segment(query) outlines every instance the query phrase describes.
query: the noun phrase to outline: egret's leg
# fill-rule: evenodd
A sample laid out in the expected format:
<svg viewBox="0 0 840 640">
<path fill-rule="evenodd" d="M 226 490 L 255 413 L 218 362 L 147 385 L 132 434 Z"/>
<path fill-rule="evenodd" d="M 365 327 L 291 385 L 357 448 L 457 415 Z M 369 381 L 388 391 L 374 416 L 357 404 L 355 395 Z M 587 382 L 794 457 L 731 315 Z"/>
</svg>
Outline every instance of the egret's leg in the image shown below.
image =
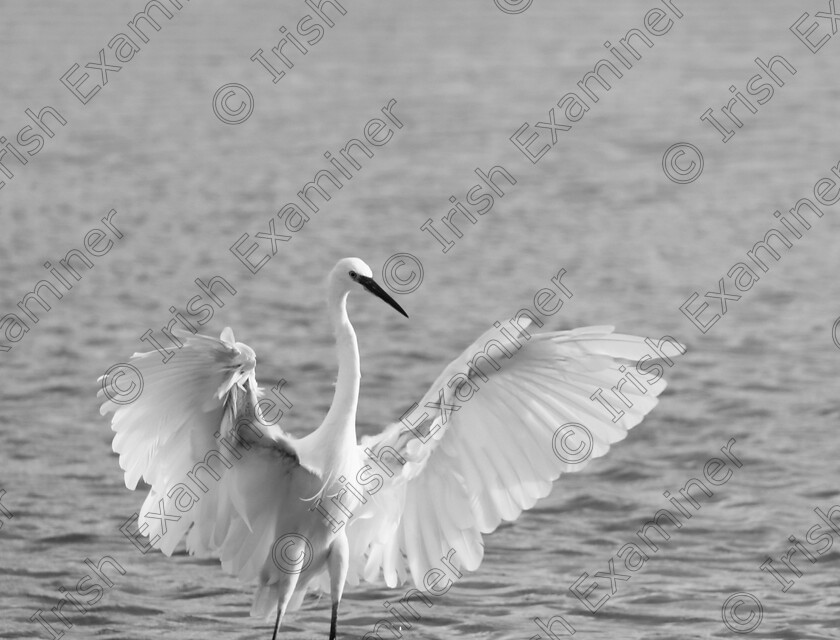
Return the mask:
<svg viewBox="0 0 840 640">
<path fill-rule="evenodd" d="M 278 611 L 275 623 L 273 636 L 271 640 L 276 640 L 283 612 L 283 608 L 278 603 Z"/>
<path fill-rule="evenodd" d="M 332 605 L 332 614 L 329 640 L 336 640 L 337 617 L 338 609 L 347 575 L 349 564 L 349 548 L 346 536 L 343 529 L 330 546 L 328 558 L 328 570 L 330 578 L 330 586 Z"/>
<path fill-rule="evenodd" d="M 281 588 L 278 603 L 278 610 L 272 640 L 277 640 L 277 635 L 285 614 L 295 590 L 299 577 L 299 573 L 285 575 L 285 582 Z"/>
<path fill-rule="evenodd" d="M 337 620 L 338 609 L 339 603 L 335 601 L 332 605 L 332 611 L 330 633 L 329 640 L 336 640 Z"/>
</svg>

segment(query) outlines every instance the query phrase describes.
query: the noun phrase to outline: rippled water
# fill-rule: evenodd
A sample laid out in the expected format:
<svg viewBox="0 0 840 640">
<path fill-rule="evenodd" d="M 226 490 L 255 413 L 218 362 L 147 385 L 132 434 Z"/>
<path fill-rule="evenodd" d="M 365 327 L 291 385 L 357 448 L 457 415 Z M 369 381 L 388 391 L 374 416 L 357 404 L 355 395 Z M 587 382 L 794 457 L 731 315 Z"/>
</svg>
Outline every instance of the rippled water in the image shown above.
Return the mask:
<svg viewBox="0 0 840 640">
<path fill-rule="evenodd" d="M 582 638 L 720 638 L 732 636 L 720 617 L 727 596 L 748 591 L 762 602 L 764 618 L 752 638 L 838 638 L 838 544 L 813 563 L 796 556 L 802 574 L 787 592 L 758 566 L 768 557 L 779 558 L 819 520 L 813 509 L 839 504 L 836 370 L 839 356 L 831 331 L 838 308 L 836 204 L 703 336 L 678 309 L 693 292 L 718 291 L 718 281 L 774 223 L 773 210 L 787 210 L 839 161 L 837 36 L 812 55 L 787 29 L 804 12 L 825 11 L 824 2 L 676 2 L 685 14 L 535 166 L 508 141 L 522 123 L 545 121 L 551 108 L 630 28 L 638 28 L 654 1 L 535 3 L 522 15 L 505 15 L 491 0 L 402 6 L 346 1 L 347 12 L 277 85 L 249 56 L 276 45 L 278 30 L 311 12 L 302 2 L 191 2 L 159 30 L 86 106 L 58 82 L 72 64 L 91 62 L 143 3 L 5 3 L 0 10 L 1 133 L 10 139 L 29 122 L 23 110 L 51 105 L 68 121 L 25 167 L 7 155 L 4 162 L 15 174 L 1 190 L 0 312 L 7 313 L 71 249 L 113 208 L 123 238 L 6 354 L 2 363 L 0 501 L 15 517 L 0 516 L 0 638 L 49 637 L 30 617 L 38 609 L 48 610 L 90 570 L 83 562 L 110 556 L 126 570 L 84 616 L 69 607 L 67 638 L 268 638 L 269 626 L 247 617 L 252 593 L 206 560 L 138 553 L 117 529 L 142 501 L 124 488 L 107 423 L 97 413 L 95 378 L 142 346 L 138 336 L 169 321 L 169 310 L 196 295 L 195 278 L 225 277 L 237 290 L 205 328 L 216 335 L 226 324 L 257 351 L 262 382 L 286 378 L 294 406 L 284 425 L 297 434 L 316 427 L 330 402 L 335 359 L 323 306 L 322 278 L 338 257 L 357 254 L 378 269 L 395 252 L 410 252 L 424 262 L 425 278 L 419 290 L 400 297 L 410 323 L 369 300 L 354 300 L 351 309 L 364 360 L 359 429 L 367 434 L 398 418 L 458 351 L 497 319 L 511 317 L 562 267 L 574 295 L 548 328 L 610 323 L 629 333 L 676 336 L 691 349 L 668 373 L 670 387 L 649 419 L 582 473 L 562 477 L 549 499 L 485 539 L 486 559 L 478 572 L 465 576 L 402 637 L 529 638 L 541 633 L 534 620 L 562 615 Z M 228 250 L 240 236 L 267 230 L 267 220 L 327 163 L 322 155 L 356 136 L 391 98 L 404 127 L 254 276 Z M 742 464 L 700 509 L 593 615 L 568 590 L 583 573 L 607 572 L 609 559 L 675 494 L 731 439 Z M 501 164 L 518 180 L 447 254 L 419 228 L 429 216 L 437 220 L 478 180 L 473 172 Z M 717 110 L 758 71 L 753 58 L 783 54 L 798 71 L 761 107 L 727 143 L 699 118 L 708 106 Z M 346 592 L 340 627 L 345 637 L 361 637 L 386 613 L 382 603 L 395 592 L 371 585 Z M 240 126 L 223 125 L 211 112 L 212 94 L 227 81 L 247 85 L 255 97 L 254 114 Z M 663 150 L 684 139 L 702 149 L 706 167 L 696 183 L 676 185 L 662 175 Z M 323 637 L 328 627 L 326 598 L 290 616 L 284 638 Z M 593 602 L 609 593 L 609 581 L 601 577 Z"/>
</svg>

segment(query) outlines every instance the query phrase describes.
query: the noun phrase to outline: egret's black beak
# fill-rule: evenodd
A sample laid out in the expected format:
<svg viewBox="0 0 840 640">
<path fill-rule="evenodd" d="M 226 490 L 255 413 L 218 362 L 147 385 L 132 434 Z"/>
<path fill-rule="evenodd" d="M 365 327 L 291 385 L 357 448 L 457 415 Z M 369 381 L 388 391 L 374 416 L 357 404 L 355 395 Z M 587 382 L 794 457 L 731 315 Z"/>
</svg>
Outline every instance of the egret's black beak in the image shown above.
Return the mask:
<svg viewBox="0 0 840 640">
<path fill-rule="evenodd" d="M 357 280 L 366 290 L 387 303 L 404 316 L 408 318 L 407 314 L 397 302 L 372 279 L 374 278 L 358 275 Z"/>
</svg>

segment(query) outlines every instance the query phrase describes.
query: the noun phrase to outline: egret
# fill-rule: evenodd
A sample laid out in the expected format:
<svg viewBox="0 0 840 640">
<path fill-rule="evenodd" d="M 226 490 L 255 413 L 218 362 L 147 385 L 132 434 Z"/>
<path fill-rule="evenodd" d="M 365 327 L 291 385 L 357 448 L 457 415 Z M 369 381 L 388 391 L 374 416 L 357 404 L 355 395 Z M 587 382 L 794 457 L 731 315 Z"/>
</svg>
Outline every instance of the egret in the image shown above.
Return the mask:
<svg viewBox="0 0 840 640">
<path fill-rule="evenodd" d="M 502 343 L 497 323 L 449 365 L 414 409 L 376 435 L 357 439 L 355 423 L 361 375 L 357 337 L 347 315 L 347 294 L 365 289 L 408 318 L 401 306 L 373 280 L 371 268 L 358 258 L 344 258 L 331 270 L 327 282 L 329 317 L 337 339 L 338 371 L 333 402 L 320 427 L 298 440 L 287 435 L 270 415 L 276 404 L 255 382 L 256 353 L 225 328 L 219 339 L 183 331 L 184 344 L 168 364 L 151 352 L 134 354 L 130 363 L 142 374 L 143 392 L 129 405 L 113 401 L 103 381 L 101 414 L 112 413 L 113 444 L 129 490 L 142 479 L 151 487 L 139 513 L 138 530 L 168 557 L 185 536 L 189 553 L 219 557 L 224 571 L 257 585 L 251 615 L 274 620 L 274 639 L 287 612 L 297 609 L 307 591 L 329 591 L 332 604 L 329 640 L 336 638 L 338 610 L 345 584 L 382 580 L 391 588 L 410 580 L 424 590 L 424 576 L 444 558 L 458 570 L 476 571 L 483 558 L 483 538 L 503 521 L 512 521 L 548 494 L 560 473 L 578 471 L 587 460 L 602 455 L 655 406 L 666 382 L 642 361 L 658 362 L 643 338 L 613 333 L 613 327 L 589 327 L 566 331 L 529 333 L 527 317 L 510 323 Z M 612 388 L 625 401 L 610 413 L 594 399 L 598 390 Z M 563 455 L 571 433 L 560 434 L 562 425 L 580 427 L 568 453 L 585 451 L 585 460 Z M 634 363 L 644 382 L 627 372 Z M 483 368 L 475 354 L 484 354 Z M 501 362 L 489 357 L 492 348 Z"/>
</svg>

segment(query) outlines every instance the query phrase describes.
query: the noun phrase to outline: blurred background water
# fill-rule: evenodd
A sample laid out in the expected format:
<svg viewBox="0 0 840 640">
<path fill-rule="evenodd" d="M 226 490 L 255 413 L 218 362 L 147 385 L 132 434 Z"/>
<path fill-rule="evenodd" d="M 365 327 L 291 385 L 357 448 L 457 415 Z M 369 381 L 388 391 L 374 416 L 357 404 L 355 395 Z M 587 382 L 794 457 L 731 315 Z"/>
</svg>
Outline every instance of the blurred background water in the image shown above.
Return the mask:
<svg viewBox="0 0 840 640">
<path fill-rule="evenodd" d="M 788 209 L 839 161 L 837 36 L 813 55 L 787 29 L 802 13 L 826 10 L 820 2 L 677 2 L 685 14 L 536 166 L 527 161 L 508 140 L 523 122 L 545 121 L 549 110 L 630 28 L 639 28 L 654 0 L 601 3 L 537 1 L 521 15 L 506 15 L 492 2 L 343 3 L 347 11 L 277 84 L 250 56 L 277 44 L 279 26 L 291 27 L 310 10 L 301 1 L 186 2 L 86 106 L 58 82 L 71 65 L 89 63 L 142 7 L 139 2 L 5 2 L 0 5 L 0 133 L 10 139 L 28 122 L 23 110 L 52 105 L 68 121 L 25 168 L 5 157 L 15 174 L 0 191 L 0 313 L 8 313 L 46 272 L 44 261 L 58 262 L 113 207 L 123 238 L 7 353 L 2 353 L 0 428 L 2 504 L 15 515 L 0 528 L 0 638 L 49 637 L 30 617 L 37 608 L 48 610 L 89 571 L 82 561 L 110 555 L 127 570 L 85 616 L 69 608 L 67 638 L 267 638 L 270 625 L 248 618 L 252 589 L 223 574 L 214 562 L 137 552 L 117 529 L 143 500 L 125 489 L 106 420 L 98 416 L 96 377 L 143 346 L 138 337 L 159 328 L 197 292 L 193 279 L 222 275 L 237 291 L 204 329 L 215 336 L 227 325 L 259 354 L 258 376 L 266 385 L 284 376 L 294 407 L 283 423 L 295 435 L 317 427 L 330 402 L 335 371 L 332 337 L 323 310 L 323 278 L 338 258 L 357 254 L 378 270 L 391 254 L 408 251 L 424 262 L 423 286 L 399 299 L 412 318 L 407 322 L 371 299 L 353 300 L 351 311 L 363 354 L 359 432 L 371 433 L 399 417 L 455 355 L 489 326 L 526 305 L 561 267 L 574 294 L 547 329 L 613 323 L 623 332 L 680 338 L 691 350 L 668 373 L 670 387 L 649 419 L 584 472 L 560 478 L 550 498 L 487 538 L 481 570 L 463 577 L 404 637 L 530 638 L 541 632 L 532 620 L 562 615 L 583 638 L 723 638 L 733 634 L 721 623 L 721 606 L 730 593 L 750 591 L 764 603 L 764 619 L 751 638 L 838 638 L 838 543 L 815 564 L 799 560 L 803 575 L 787 593 L 757 567 L 769 556 L 778 557 L 838 499 L 837 361 L 830 328 L 838 314 L 836 206 L 827 213 L 705 336 L 678 311 L 692 292 L 716 291 L 718 279 L 773 225 L 772 211 Z M 228 250 L 239 236 L 266 231 L 268 219 L 326 164 L 323 153 L 341 148 L 391 99 L 404 126 L 257 275 L 251 275 Z M 593 616 L 567 589 L 583 573 L 607 572 L 607 562 L 657 510 L 732 437 L 744 466 Z M 753 58 L 783 54 L 798 70 L 726 145 L 699 117 L 709 106 L 717 110 L 757 72 Z M 502 164 L 518 181 L 447 253 L 419 228 L 429 216 L 437 221 L 476 181 L 474 170 Z M 377 585 L 347 590 L 339 625 L 344 637 L 361 637 L 385 612 L 382 602 L 396 594 Z M 683 139 L 698 145 L 706 159 L 703 175 L 687 186 L 667 181 L 660 162 L 666 148 Z M 246 85 L 255 97 L 254 115 L 238 126 L 223 125 L 211 111 L 213 93 L 228 81 Z M 283 638 L 325 637 L 329 602 L 324 598 L 290 617 Z"/>
</svg>

